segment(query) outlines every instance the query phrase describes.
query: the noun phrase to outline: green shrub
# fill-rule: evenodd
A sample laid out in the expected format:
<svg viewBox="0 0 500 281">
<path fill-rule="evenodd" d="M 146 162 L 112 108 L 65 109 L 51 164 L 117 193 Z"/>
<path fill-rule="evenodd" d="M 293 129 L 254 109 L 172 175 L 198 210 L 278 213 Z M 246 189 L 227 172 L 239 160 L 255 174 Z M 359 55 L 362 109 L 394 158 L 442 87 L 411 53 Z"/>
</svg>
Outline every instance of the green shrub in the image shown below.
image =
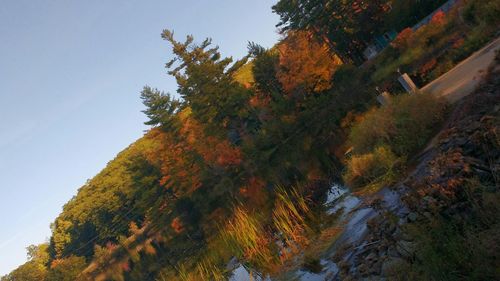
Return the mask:
<svg viewBox="0 0 500 281">
<path fill-rule="evenodd" d="M 485 45 L 489 41 L 493 39 L 498 31 L 498 25 L 500 22 L 500 0 L 485 1 L 479 0 L 472 0 L 467 3 L 464 8 L 462 13 L 462 17 L 465 21 L 471 27 L 468 31 L 463 45 L 459 48 L 451 52 L 455 62 L 461 61 Z"/>
<path fill-rule="evenodd" d="M 47 280 L 60 281 L 71 281 L 76 279 L 79 275 L 87 266 L 86 262 L 84 257 L 70 256 L 66 258 L 54 260 L 51 265 L 51 268 L 47 276 Z"/>
<path fill-rule="evenodd" d="M 343 176 L 344 181 L 353 188 L 368 187 L 374 189 L 391 183 L 397 178 L 398 172 L 404 164 L 406 157 L 414 153 L 426 144 L 436 128 L 444 118 L 445 108 L 445 102 L 429 94 L 416 94 L 412 95 L 403 95 L 395 97 L 385 106 L 371 110 L 364 115 L 359 122 L 352 127 L 348 141 L 353 147 L 353 155 L 347 162 L 346 171 Z"/>
<path fill-rule="evenodd" d="M 486 23 L 490 25 L 495 25 L 499 23 L 500 21 L 500 1 L 498 0 L 495 0 L 491 1 L 486 1 L 482 2 L 482 8 L 480 12 L 481 16 L 481 19 Z"/>
<path fill-rule="evenodd" d="M 348 162 L 346 171 L 343 176 L 344 181 L 350 186 L 354 188 L 365 187 L 370 186 L 374 187 L 392 183 L 396 178 L 401 161 L 389 148 L 382 146 L 376 148 L 373 152 L 361 155 L 354 155 Z"/>
<path fill-rule="evenodd" d="M 499 13 L 500 15 L 500 0 L 482 1 L 484 0 L 473 0 L 468 2 L 465 6 L 462 14 L 465 21 L 470 24 L 476 24 L 482 22 L 492 25 L 497 24 L 500 20 Z"/>
<path fill-rule="evenodd" d="M 437 65 L 437 67 L 430 72 L 426 80 L 427 81 L 429 82 L 439 77 L 450 70 L 455 66 L 455 63 L 453 61 L 446 59 L 445 59 Z"/>
<path fill-rule="evenodd" d="M 388 105 L 370 111 L 363 116 L 362 120 L 352 127 L 349 137 L 349 143 L 353 146 L 355 154 L 365 154 L 374 150 L 377 146 L 386 145 L 398 156 L 407 156 L 415 152 L 425 144 L 439 123 L 443 120 L 445 111 L 445 102 L 428 94 L 416 94 L 414 95 L 402 95 L 393 98 Z"/>
</svg>

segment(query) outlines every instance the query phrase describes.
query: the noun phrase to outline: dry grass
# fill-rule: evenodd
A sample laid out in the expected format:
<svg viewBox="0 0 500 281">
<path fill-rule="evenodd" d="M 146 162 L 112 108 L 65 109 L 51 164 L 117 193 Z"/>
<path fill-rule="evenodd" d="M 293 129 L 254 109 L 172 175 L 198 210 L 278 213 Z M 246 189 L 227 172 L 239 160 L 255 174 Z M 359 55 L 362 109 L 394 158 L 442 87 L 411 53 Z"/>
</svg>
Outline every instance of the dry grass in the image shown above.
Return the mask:
<svg viewBox="0 0 500 281">
<path fill-rule="evenodd" d="M 227 244 L 241 261 L 249 264 L 251 268 L 266 274 L 275 274 L 278 272 L 296 257 L 303 249 L 309 245 L 309 241 L 308 237 L 312 232 L 310 228 L 307 224 L 307 217 L 310 213 L 307 200 L 300 191 L 300 188 L 296 187 L 286 189 L 283 187 L 277 187 L 275 205 L 270 219 L 259 218 L 258 214 L 248 212 L 242 205 L 235 208 L 233 217 L 221 230 L 222 235 Z"/>
<path fill-rule="evenodd" d="M 249 213 L 242 205 L 235 208 L 233 217 L 221 231 L 222 236 L 226 243 L 239 259 L 249 263 L 251 266 L 262 270 L 271 271 L 277 261 L 276 255 L 273 252 L 270 236 L 271 237 L 265 229 L 262 222 L 257 219 L 256 215 Z"/>
<path fill-rule="evenodd" d="M 353 188 L 358 188 L 362 187 L 375 190 L 383 185 L 392 183 L 396 178 L 400 169 L 401 160 L 385 146 L 376 147 L 373 152 L 361 155 L 356 155 L 348 160 L 346 171 L 343 176 L 344 181 Z"/>
<path fill-rule="evenodd" d="M 298 188 L 293 188 L 288 192 L 282 187 L 277 187 L 277 198 L 274 210 L 273 211 L 273 225 L 282 243 L 280 254 L 280 258 L 282 262 L 288 260 L 309 244 L 308 235 L 311 231 L 306 222 L 306 218 L 305 217 L 310 211 L 305 198 L 299 192 Z"/>
<path fill-rule="evenodd" d="M 161 272 L 157 281 L 169 281 L 173 280 L 180 281 L 222 281 L 227 280 L 226 273 L 220 266 L 218 266 L 208 258 L 206 258 L 198 263 L 193 267 L 189 265 L 183 264 L 176 267 L 176 271 L 177 273 L 175 277 L 165 275 Z"/>
</svg>

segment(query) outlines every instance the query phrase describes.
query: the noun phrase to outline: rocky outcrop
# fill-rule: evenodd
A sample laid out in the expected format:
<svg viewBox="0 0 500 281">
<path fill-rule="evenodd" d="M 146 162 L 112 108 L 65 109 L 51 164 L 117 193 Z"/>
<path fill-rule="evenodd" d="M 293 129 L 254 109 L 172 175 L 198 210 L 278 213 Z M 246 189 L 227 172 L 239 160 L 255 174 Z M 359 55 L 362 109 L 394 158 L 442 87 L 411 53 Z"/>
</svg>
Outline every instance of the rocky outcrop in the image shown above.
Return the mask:
<svg viewBox="0 0 500 281">
<path fill-rule="evenodd" d="M 471 181 L 477 181 L 489 187 L 491 192 L 499 192 L 500 168 L 500 72 L 498 67 L 491 69 L 485 81 L 475 92 L 458 103 L 455 107 L 447 123 L 441 132 L 436 142 L 416 159 L 417 165 L 411 174 L 402 182 L 391 188 L 386 188 L 374 195 L 364 199 L 365 204 L 357 210 L 364 208 L 369 210 L 373 214 L 360 223 L 366 224 L 366 232 L 356 240 L 339 238 L 332 259 L 338 265 L 338 273 L 330 280 L 393 280 L 396 275 L 402 276 L 400 270 L 414 262 L 418 244 L 404 229 L 409 225 L 430 221 L 437 216 L 444 216 L 457 220 L 465 219 L 473 213 L 474 204 L 482 204 L 480 197 L 474 198 L 467 186 Z M 492 241 L 493 245 L 499 245 L 498 241 Z"/>
</svg>

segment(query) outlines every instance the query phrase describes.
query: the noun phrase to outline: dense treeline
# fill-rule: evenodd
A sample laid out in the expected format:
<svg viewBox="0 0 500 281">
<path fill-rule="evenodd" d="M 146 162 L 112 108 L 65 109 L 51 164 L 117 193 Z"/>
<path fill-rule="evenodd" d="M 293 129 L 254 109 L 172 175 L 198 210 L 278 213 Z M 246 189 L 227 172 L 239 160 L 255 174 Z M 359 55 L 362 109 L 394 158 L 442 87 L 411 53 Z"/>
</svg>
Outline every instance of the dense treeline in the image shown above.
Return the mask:
<svg viewBox="0 0 500 281">
<path fill-rule="evenodd" d="M 373 41 L 375 36 L 384 34 L 389 31 L 398 31 L 414 24 L 444 3 L 446 0 L 435 1 L 431 0 L 403 0 L 397 1 L 377 0 L 367 1 L 351 0 L 347 1 L 339 0 L 323 1 L 301 0 L 281 0 L 272 8 L 282 19 L 278 25 L 283 31 L 300 29 L 312 31 L 319 39 L 328 43 L 330 48 L 346 62 L 352 62 L 358 65 L 364 61 L 362 51 Z"/>
<path fill-rule="evenodd" d="M 289 247 L 299 244 L 305 232 L 314 232 L 300 215 L 314 208 L 328 182 L 341 177 L 342 157 L 350 128 L 358 115 L 372 106 L 376 93 L 371 70 L 357 68 L 352 64 L 361 62 L 361 52 L 373 36 L 390 28 L 400 30 L 430 12 L 443 1 L 295 1 L 281 0 L 272 9 L 280 15 L 283 38 L 274 48 L 267 49 L 250 42 L 247 56 L 237 61 L 223 57 L 209 39 L 197 43 L 191 35 L 179 42 L 172 31 L 165 30 L 161 36 L 172 48 L 175 58 L 167 64 L 168 73 L 176 78 L 178 99 L 172 95 L 147 86 L 141 94 L 150 129 L 144 136 L 122 152 L 100 173 L 81 187 L 77 195 L 67 203 L 52 225 L 52 236 L 49 243 L 30 248 L 28 262 L 1 280 L 170 280 L 195 278 L 193 271 L 213 279 L 227 275 L 226 264 L 234 256 L 250 267 L 272 273 L 274 263 L 284 265 L 282 251 L 273 246 L 276 239 Z M 256 231 L 254 236 L 241 236 L 240 229 Z"/>
</svg>

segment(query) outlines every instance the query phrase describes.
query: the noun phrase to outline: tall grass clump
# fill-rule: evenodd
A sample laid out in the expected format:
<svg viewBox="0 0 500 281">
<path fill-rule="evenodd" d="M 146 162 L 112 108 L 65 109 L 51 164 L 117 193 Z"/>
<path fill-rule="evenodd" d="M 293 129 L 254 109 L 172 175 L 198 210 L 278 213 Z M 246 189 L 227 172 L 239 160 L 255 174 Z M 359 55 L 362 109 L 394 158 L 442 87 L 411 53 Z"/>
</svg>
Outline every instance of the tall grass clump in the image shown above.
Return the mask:
<svg viewBox="0 0 500 281">
<path fill-rule="evenodd" d="M 217 266 L 213 264 L 209 261 L 203 261 L 199 263 L 198 263 L 196 267 L 196 272 L 198 276 L 193 280 L 208 281 L 223 281 L 228 279 L 225 276 L 223 271 Z"/>
<path fill-rule="evenodd" d="M 265 228 L 263 223 L 253 214 L 250 214 L 242 205 L 235 208 L 233 217 L 221 231 L 222 236 L 226 243 L 240 260 L 249 263 L 252 267 L 269 272 L 274 270 L 272 270 L 277 261 L 276 255 L 273 248 L 271 236 Z"/>
<path fill-rule="evenodd" d="M 311 211 L 309 207 L 307 198 L 303 195 L 299 187 L 292 187 L 288 188 L 277 186 L 275 192 L 275 201 L 271 217 L 269 218 L 259 217 L 258 213 L 251 213 L 243 206 L 237 206 L 234 210 L 233 218 L 227 222 L 225 226 L 221 228 L 221 235 L 226 243 L 240 261 L 250 266 L 250 268 L 262 273 L 272 275 L 276 274 L 309 244 L 308 237 L 312 231 L 307 222 Z"/>
<path fill-rule="evenodd" d="M 273 225 L 276 233 L 281 243 L 280 256 L 280 260 L 283 262 L 287 260 L 292 256 L 303 249 L 309 244 L 308 235 L 311 231 L 306 222 L 306 218 L 310 211 L 306 198 L 301 194 L 298 187 L 293 187 L 288 191 L 283 187 L 277 187 L 276 192 L 276 197 L 277 197 L 273 213 Z"/>
<path fill-rule="evenodd" d="M 227 280 L 223 270 L 219 267 L 208 260 L 204 260 L 196 264 L 196 265 L 193 269 L 189 270 L 186 266 L 182 265 L 177 267 L 177 275 L 175 280 L 184 281 L 223 281 Z M 166 277 L 160 274 L 160 278 L 157 280 L 161 281 L 172 280 L 171 277 Z"/>
</svg>

